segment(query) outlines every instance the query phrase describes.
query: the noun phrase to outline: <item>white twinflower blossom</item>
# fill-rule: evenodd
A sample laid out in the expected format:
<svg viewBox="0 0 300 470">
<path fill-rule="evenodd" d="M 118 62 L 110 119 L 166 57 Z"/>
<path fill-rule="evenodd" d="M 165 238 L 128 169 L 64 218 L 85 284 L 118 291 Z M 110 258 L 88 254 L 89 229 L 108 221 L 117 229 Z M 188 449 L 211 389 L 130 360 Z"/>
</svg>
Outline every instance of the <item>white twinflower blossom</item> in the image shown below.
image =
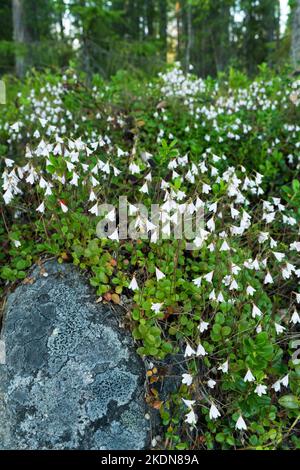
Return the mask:
<svg viewBox="0 0 300 470">
<path fill-rule="evenodd" d="M 151 308 L 152 311 L 156 313 L 159 313 L 161 308 L 163 304 L 164 303 L 152 303 Z"/>
<path fill-rule="evenodd" d="M 99 211 L 98 207 L 98 203 L 96 202 L 89 210 L 90 213 L 95 215 L 97 216 Z"/>
<path fill-rule="evenodd" d="M 283 333 L 286 329 L 286 328 L 279 324 L 275 322 L 275 327 L 276 333 L 277 335 Z"/>
<path fill-rule="evenodd" d="M 189 408 L 192 409 L 193 405 L 196 403 L 195 400 L 189 400 L 182 398 L 183 403 Z"/>
<path fill-rule="evenodd" d="M 256 291 L 257 290 L 252 287 L 253 286 L 248 285 L 246 289 L 246 293 L 250 296 L 254 296 L 253 295 Z"/>
<path fill-rule="evenodd" d="M 256 388 L 255 387 L 255 392 L 260 398 L 263 394 L 264 396 L 267 392 L 267 387 L 266 385 L 258 384 Z"/>
<path fill-rule="evenodd" d="M 191 425 L 195 425 L 197 422 L 197 416 L 193 410 L 190 410 L 188 414 L 186 416 L 185 422 Z"/>
<path fill-rule="evenodd" d="M 42 213 L 46 212 L 45 211 L 45 206 L 44 201 L 37 207 L 36 211 Z"/>
<path fill-rule="evenodd" d="M 249 368 L 244 378 L 244 382 L 251 382 L 255 381 L 255 378 L 252 373 L 250 369 Z"/>
<path fill-rule="evenodd" d="M 200 343 L 197 348 L 196 355 L 196 356 L 200 357 L 198 356 L 205 356 L 207 353 L 204 348 Z"/>
<path fill-rule="evenodd" d="M 229 365 L 228 360 L 222 364 L 218 367 L 218 370 L 220 370 L 224 373 L 228 373 Z"/>
<path fill-rule="evenodd" d="M 107 237 L 109 238 L 109 239 L 113 241 L 119 241 L 119 236 L 118 229 L 115 229 L 113 233 Z"/>
<path fill-rule="evenodd" d="M 187 344 L 184 355 L 184 357 L 189 357 L 194 356 L 196 355 L 196 351 L 188 344 Z"/>
<path fill-rule="evenodd" d="M 210 272 L 203 276 L 203 277 L 207 282 L 212 283 L 213 275 L 214 275 L 214 271 L 212 271 Z"/>
<path fill-rule="evenodd" d="M 281 380 L 281 384 L 285 387 L 288 387 L 289 381 L 289 374 L 285 375 Z"/>
<path fill-rule="evenodd" d="M 265 275 L 264 284 L 273 284 L 274 282 L 272 277 L 270 273 L 268 272 L 266 276 Z"/>
<path fill-rule="evenodd" d="M 212 379 L 209 379 L 207 382 L 207 386 L 212 389 L 215 387 L 216 383 L 217 382 Z"/>
<path fill-rule="evenodd" d="M 254 318 L 263 316 L 262 315 L 262 313 L 260 309 L 254 304 L 253 303 L 252 312 L 252 317 Z"/>
<path fill-rule="evenodd" d="M 200 332 L 201 333 L 202 333 L 208 329 L 209 323 L 204 321 L 201 321 L 199 326 L 197 327 Z"/>
<path fill-rule="evenodd" d="M 164 278 L 165 278 L 165 274 L 157 268 L 155 269 L 157 281 L 159 281 Z"/>
<path fill-rule="evenodd" d="M 281 388 L 281 381 L 279 380 L 277 381 L 270 387 L 273 388 L 275 392 L 280 392 Z"/>
<path fill-rule="evenodd" d="M 139 288 L 138 284 L 134 275 L 129 285 L 129 289 L 134 290 L 138 290 Z"/>
<path fill-rule="evenodd" d="M 247 430 L 247 426 L 242 416 L 240 415 L 236 423 L 235 428 L 238 430 Z"/>
<path fill-rule="evenodd" d="M 193 382 L 193 377 L 189 374 L 186 373 L 182 374 L 182 383 L 187 385 L 190 386 Z"/>
<path fill-rule="evenodd" d="M 220 417 L 221 415 L 221 414 L 217 408 L 214 404 L 215 403 L 212 403 L 209 411 L 209 418 L 212 420 L 214 420 Z"/>
<path fill-rule="evenodd" d="M 62 201 L 58 201 L 60 202 L 60 206 L 62 210 L 64 213 L 68 212 L 68 208 L 64 202 Z"/>
<path fill-rule="evenodd" d="M 300 318 L 298 313 L 296 309 L 295 308 L 291 318 L 290 323 L 293 323 L 294 325 L 300 323 Z"/>
</svg>

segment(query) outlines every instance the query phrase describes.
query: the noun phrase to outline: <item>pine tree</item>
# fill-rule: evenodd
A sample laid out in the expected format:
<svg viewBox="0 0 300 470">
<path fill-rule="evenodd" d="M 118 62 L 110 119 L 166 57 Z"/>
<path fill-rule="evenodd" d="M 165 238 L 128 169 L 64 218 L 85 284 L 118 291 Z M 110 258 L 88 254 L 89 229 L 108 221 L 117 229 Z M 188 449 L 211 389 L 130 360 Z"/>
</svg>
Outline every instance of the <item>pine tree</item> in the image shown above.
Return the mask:
<svg viewBox="0 0 300 470">
<path fill-rule="evenodd" d="M 14 64 L 13 41 L 13 34 L 12 11 L 12 0 L 2 0 L 0 6 L 0 72 L 12 72 Z"/>
<path fill-rule="evenodd" d="M 300 0 L 296 0 L 292 15 L 292 39 L 291 56 L 293 65 L 295 69 L 299 70 L 300 68 Z"/>
</svg>

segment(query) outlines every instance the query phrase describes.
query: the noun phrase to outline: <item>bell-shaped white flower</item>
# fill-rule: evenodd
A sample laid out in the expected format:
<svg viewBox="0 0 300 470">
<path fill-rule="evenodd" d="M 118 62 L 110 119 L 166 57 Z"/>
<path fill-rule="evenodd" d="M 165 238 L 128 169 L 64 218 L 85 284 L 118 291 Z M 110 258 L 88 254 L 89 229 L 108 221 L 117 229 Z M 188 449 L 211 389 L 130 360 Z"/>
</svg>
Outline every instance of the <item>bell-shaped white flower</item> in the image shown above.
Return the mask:
<svg viewBox="0 0 300 470">
<path fill-rule="evenodd" d="M 214 271 L 212 271 L 210 272 L 203 276 L 203 277 L 207 282 L 212 283 L 212 282 Z"/>
<path fill-rule="evenodd" d="M 230 247 L 226 241 L 224 240 L 220 248 L 220 251 L 229 251 L 230 249 Z"/>
<path fill-rule="evenodd" d="M 274 282 L 272 277 L 270 273 L 268 272 L 266 276 L 265 275 L 264 284 L 273 284 Z"/>
<path fill-rule="evenodd" d="M 207 352 L 206 352 L 204 347 L 200 344 L 199 344 L 197 348 L 196 355 L 197 357 L 202 356 L 208 355 L 207 354 Z"/>
<path fill-rule="evenodd" d="M 249 368 L 244 378 L 244 382 L 251 382 L 255 381 L 255 378 L 252 373 L 250 369 Z"/>
<path fill-rule="evenodd" d="M 195 400 L 187 400 L 183 398 L 182 399 L 183 403 L 189 408 L 192 409 L 193 405 L 196 403 Z"/>
<path fill-rule="evenodd" d="M 134 290 L 138 290 L 139 288 L 138 284 L 134 275 L 129 285 L 129 289 Z"/>
<path fill-rule="evenodd" d="M 68 208 L 64 202 L 60 200 L 59 203 L 60 201 L 60 206 L 62 210 L 64 213 L 68 212 Z"/>
<path fill-rule="evenodd" d="M 284 387 L 288 387 L 289 381 L 289 374 L 288 374 L 281 379 L 281 383 Z"/>
<path fill-rule="evenodd" d="M 45 205 L 43 201 L 37 208 L 36 211 L 42 213 L 46 212 L 45 211 Z"/>
<path fill-rule="evenodd" d="M 155 273 L 156 271 L 156 275 L 157 281 L 159 281 L 164 278 L 165 278 L 165 274 L 157 268 L 156 267 Z"/>
<path fill-rule="evenodd" d="M 184 355 L 184 357 L 189 357 L 194 356 L 196 355 L 196 351 L 188 344 L 187 344 Z"/>
<path fill-rule="evenodd" d="M 119 241 L 118 229 L 115 229 L 115 230 L 112 234 L 108 236 L 109 239 L 113 241 Z"/>
<path fill-rule="evenodd" d="M 155 312 L 155 313 L 159 313 L 161 308 L 163 304 L 164 303 L 152 303 L 151 308 L 151 310 Z"/>
<path fill-rule="evenodd" d="M 228 373 L 229 365 L 228 360 L 222 364 L 218 367 L 218 370 L 220 370 L 224 373 Z"/>
<path fill-rule="evenodd" d="M 270 387 L 273 388 L 275 392 L 280 392 L 281 388 L 281 380 L 278 380 Z"/>
<path fill-rule="evenodd" d="M 182 375 L 182 383 L 188 385 L 186 386 L 190 386 L 193 382 L 193 377 L 189 374 L 185 373 L 183 374 Z"/>
<path fill-rule="evenodd" d="M 113 209 L 106 215 L 106 219 L 112 222 L 114 222 L 116 220 L 116 216 L 115 209 Z"/>
<path fill-rule="evenodd" d="M 209 411 L 209 418 L 212 420 L 214 420 L 220 417 L 221 415 L 221 414 L 217 408 L 214 404 L 215 403 L 212 403 Z"/>
<path fill-rule="evenodd" d="M 90 213 L 96 215 L 97 217 L 98 213 L 98 203 L 96 202 L 89 210 Z"/>
<path fill-rule="evenodd" d="M 278 335 L 282 333 L 286 330 L 286 328 L 279 324 L 275 322 L 275 326 L 276 334 Z"/>
<path fill-rule="evenodd" d="M 212 389 L 215 387 L 216 383 L 217 382 L 212 379 L 209 379 L 207 382 L 207 386 Z"/>
<path fill-rule="evenodd" d="M 240 415 L 236 423 L 235 428 L 238 430 L 247 430 L 247 426 L 242 416 L 243 415 Z"/>
<path fill-rule="evenodd" d="M 263 316 L 262 315 L 262 313 L 260 309 L 254 304 L 253 303 L 252 312 L 252 317 L 254 318 Z"/>
<path fill-rule="evenodd" d="M 300 323 L 300 318 L 298 313 L 296 309 L 295 309 L 291 318 L 290 323 L 293 323 L 294 325 Z"/>
<path fill-rule="evenodd" d="M 249 296 L 253 296 L 254 292 L 255 294 L 256 288 L 255 290 L 252 286 L 248 285 L 246 289 L 246 292 Z"/>
<path fill-rule="evenodd" d="M 186 416 L 185 422 L 191 425 L 195 425 L 197 422 L 197 416 L 193 410 L 190 410 L 188 414 Z"/>
<path fill-rule="evenodd" d="M 263 394 L 264 396 L 267 392 L 267 387 L 266 385 L 258 384 L 256 388 L 255 387 L 255 392 L 260 398 Z"/>
<path fill-rule="evenodd" d="M 142 193 L 147 194 L 148 194 L 149 191 L 148 186 L 146 181 L 142 187 L 141 187 L 139 191 Z"/>
<path fill-rule="evenodd" d="M 202 280 L 202 276 L 200 277 L 199 277 L 193 280 L 192 282 L 198 287 L 202 286 L 201 285 Z"/>
<path fill-rule="evenodd" d="M 208 329 L 209 323 L 205 322 L 206 321 L 201 321 L 199 326 L 197 327 L 200 332 L 201 333 L 202 333 Z"/>
</svg>

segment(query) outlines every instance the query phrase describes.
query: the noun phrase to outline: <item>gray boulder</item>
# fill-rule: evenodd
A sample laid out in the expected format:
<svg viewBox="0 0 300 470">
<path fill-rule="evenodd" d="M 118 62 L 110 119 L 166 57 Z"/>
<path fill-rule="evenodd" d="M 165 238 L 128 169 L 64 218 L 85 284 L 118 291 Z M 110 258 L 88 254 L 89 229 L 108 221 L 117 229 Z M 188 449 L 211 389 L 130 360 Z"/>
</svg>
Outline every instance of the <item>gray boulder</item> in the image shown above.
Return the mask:
<svg viewBox="0 0 300 470">
<path fill-rule="evenodd" d="M 120 313 L 108 305 L 97 303 L 88 283 L 73 266 L 50 261 L 43 265 L 48 277 L 37 266 L 29 276 L 34 282 L 20 285 L 8 298 L 1 339 L 5 347 L 5 364 L 0 364 L 0 449 L 106 449 L 110 450 L 143 449 L 148 445 L 149 423 L 145 418 L 144 389 L 145 368 L 141 360 L 136 354 L 131 335 L 119 327 Z"/>
</svg>

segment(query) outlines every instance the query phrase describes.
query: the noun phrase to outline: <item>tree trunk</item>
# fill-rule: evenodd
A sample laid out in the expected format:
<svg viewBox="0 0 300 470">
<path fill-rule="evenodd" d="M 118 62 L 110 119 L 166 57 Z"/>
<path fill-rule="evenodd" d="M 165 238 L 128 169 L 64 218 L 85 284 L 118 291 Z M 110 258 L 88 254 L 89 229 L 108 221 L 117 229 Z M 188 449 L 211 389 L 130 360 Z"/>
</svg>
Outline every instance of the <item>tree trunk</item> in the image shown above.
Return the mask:
<svg viewBox="0 0 300 470">
<path fill-rule="evenodd" d="M 300 69 L 300 0 L 297 0 L 293 14 L 292 31 L 292 39 L 291 56 L 293 65 L 296 70 Z"/>
<path fill-rule="evenodd" d="M 186 7 L 187 9 L 187 13 L 186 11 L 187 17 L 187 41 L 185 59 L 185 64 L 186 72 L 188 72 L 190 67 L 191 61 L 192 38 L 192 7 L 190 3 L 191 2 L 188 2 Z"/>
<path fill-rule="evenodd" d="M 160 14 L 159 23 L 159 30 L 160 40 L 162 44 L 161 54 L 162 58 L 165 62 L 166 58 L 167 52 L 167 7 L 166 0 L 160 0 L 159 3 L 159 16 Z"/>
<path fill-rule="evenodd" d="M 146 3 L 146 11 L 147 29 L 147 33 L 148 37 L 152 39 L 154 36 L 154 17 L 155 11 L 154 6 L 154 1 L 152 0 L 147 0 Z"/>
<path fill-rule="evenodd" d="M 129 37 L 137 42 L 140 38 L 140 4 L 139 0 L 129 0 L 127 7 L 128 24 L 129 28 L 128 29 Z"/>
<path fill-rule="evenodd" d="M 176 33 L 177 37 L 176 50 L 176 60 L 180 61 L 181 59 L 181 50 L 182 32 L 181 13 L 181 6 L 179 1 L 177 1 L 175 5 L 176 25 Z"/>
<path fill-rule="evenodd" d="M 187 10 L 187 0 L 180 0 L 180 8 L 179 12 L 180 16 L 180 26 L 181 26 L 179 35 L 180 49 L 180 61 L 183 68 L 186 69 L 186 61 L 187 51 L 188 31 Z"/>
<path fill-rule="evenodd" d="M 219 38 L 216 30 L 216 37 L 218 37 L 218 47 L 216 68 L 218 72 L 224 71 L 227 67 L 230 55 L 230 23 L 231 19 L 230 8 L 228 2 L 221 2 L 219 8 L 219 20 L 217 25 L 219 25 L 220 31 Z"/>
<path fill-rule="evenodd" d="M 27 65 L 27 51 L 22 51 L 21 47 L 27 45 L 29 40 L 28 33 L 26 26 L 24 4 L 24 0 L 12 0 L 13 12 L 13 35 L 16 46 L 15 62 L 16 72 L 17 76 L 23 77 L 26 71 Z"/>
</svg>

